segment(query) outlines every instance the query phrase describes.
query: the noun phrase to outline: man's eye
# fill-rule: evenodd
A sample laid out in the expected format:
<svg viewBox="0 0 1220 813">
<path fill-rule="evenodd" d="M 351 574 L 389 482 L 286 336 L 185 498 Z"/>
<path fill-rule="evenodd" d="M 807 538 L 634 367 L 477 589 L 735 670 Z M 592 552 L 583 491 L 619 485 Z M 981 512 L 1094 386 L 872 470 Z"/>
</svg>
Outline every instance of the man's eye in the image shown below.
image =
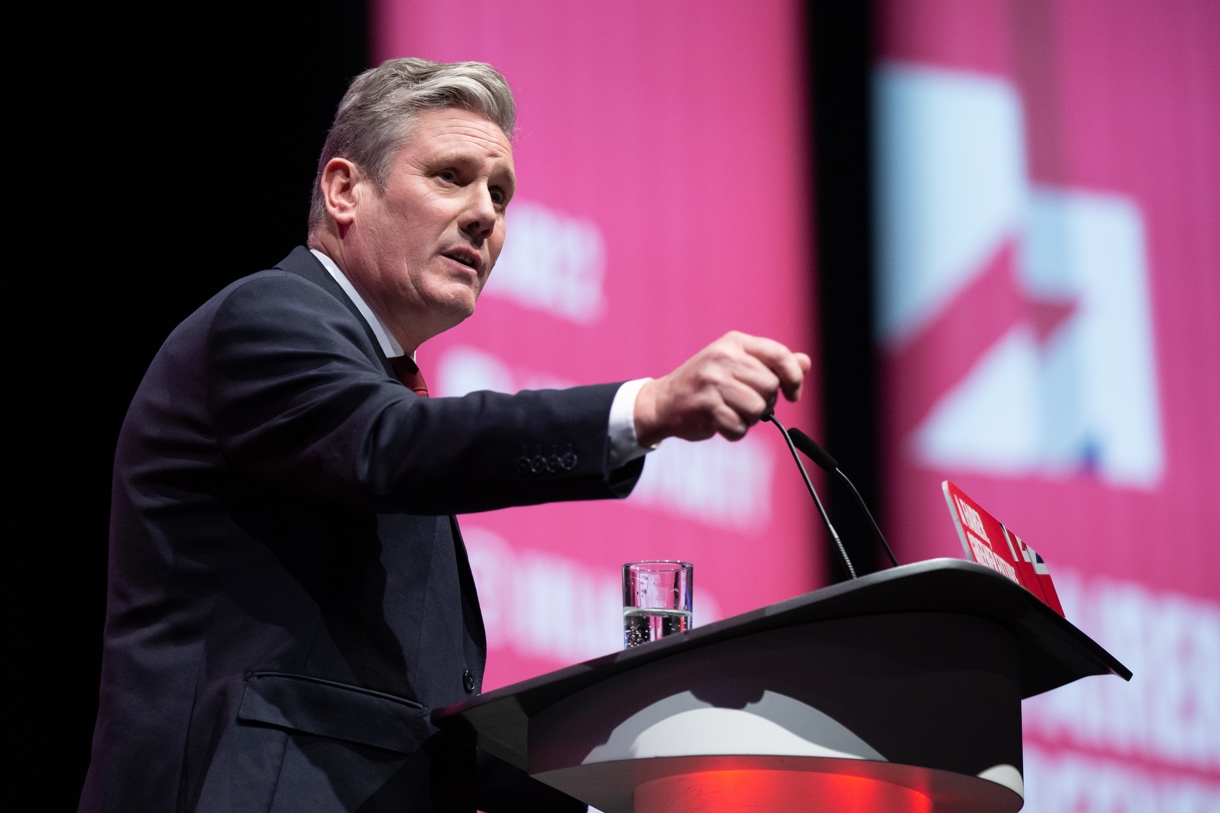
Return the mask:
<svg viewBox="0 0 1220 813">
<path fill-rule="evenodd" d="M 455 171 L 451 170 L 442 170 L 437 175 L 438 179 L 446 183 L 457 183 L 457 175 Z"/>
</svg>

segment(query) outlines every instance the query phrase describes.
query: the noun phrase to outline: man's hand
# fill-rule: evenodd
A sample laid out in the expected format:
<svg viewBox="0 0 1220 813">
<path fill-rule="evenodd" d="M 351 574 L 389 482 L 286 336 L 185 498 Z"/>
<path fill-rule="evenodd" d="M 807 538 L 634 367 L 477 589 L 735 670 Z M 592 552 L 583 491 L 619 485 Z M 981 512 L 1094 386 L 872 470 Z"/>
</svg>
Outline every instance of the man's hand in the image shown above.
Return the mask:
<svg viewBox="0 0 1220 813">
<path fill-rule="evenodd" d="M 637 440 L 641 446 L 652 446 L 668 436 L 699 441 L 719 434 L 732 441 L 744 436 L 749 428 L 774 407 L 777 392 L 781 391 L 788 401 L 799 399 L 803 379 L 811 366 L 811 358 L 803 353 L 795 353 L 776 341 L 731 331 L 702 350 L 670 374 L 646 383 L 637 396 L 634 415 Z"/>
</svg>

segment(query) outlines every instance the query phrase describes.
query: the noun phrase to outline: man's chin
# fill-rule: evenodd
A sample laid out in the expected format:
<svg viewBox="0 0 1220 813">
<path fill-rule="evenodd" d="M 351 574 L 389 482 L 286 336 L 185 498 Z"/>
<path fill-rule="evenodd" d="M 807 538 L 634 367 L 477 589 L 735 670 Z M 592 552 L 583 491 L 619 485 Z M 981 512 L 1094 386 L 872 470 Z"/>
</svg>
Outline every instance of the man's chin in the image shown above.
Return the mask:
<svg viewBox="0 0 1220 813">
<path fill-rule="evenodd" d="M 435 305 L 431 312 L 437 316 L 435 321 L 440 328 L 440 332 L 450 329 L 458 325 L 475 313 L 476 300 L 472 297 L 453 298 Z"/>
</svg>

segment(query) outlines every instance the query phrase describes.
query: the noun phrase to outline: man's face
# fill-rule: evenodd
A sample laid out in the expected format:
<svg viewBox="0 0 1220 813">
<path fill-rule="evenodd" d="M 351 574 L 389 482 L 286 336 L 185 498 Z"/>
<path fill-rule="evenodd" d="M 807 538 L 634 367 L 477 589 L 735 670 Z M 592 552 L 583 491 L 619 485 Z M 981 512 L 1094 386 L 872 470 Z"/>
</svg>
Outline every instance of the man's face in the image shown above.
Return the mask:
<svg viewBox="0 0 1220 813">
<path fill-rule="evenodd" d="M 457 324 L 473 313 L 477 298 L 501 250 L 505 234 L 505 209 L 516 187 L 511 145 L 499 126 L 482 116 L 459 108 L 424 111 L 417 116 L 410 137 L 395 157 L 383 192 L 367 176 L 358 183 L 355 217 L 347 236 L 354 251 L 347 272 L 360 291 L 409 351 L 431 337 Z"/>
</svg>

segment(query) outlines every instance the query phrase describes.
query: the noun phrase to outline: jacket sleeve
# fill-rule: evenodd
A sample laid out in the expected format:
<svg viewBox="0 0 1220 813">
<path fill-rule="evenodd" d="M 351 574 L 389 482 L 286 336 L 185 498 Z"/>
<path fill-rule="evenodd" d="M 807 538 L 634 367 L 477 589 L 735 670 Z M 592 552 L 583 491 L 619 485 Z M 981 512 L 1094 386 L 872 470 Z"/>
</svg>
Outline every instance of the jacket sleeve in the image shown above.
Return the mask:
<svg viewBox="0 0 1220 813">
<path fill-rule="evenodd" d="M 216 310 L 208 331 L 206 352 L 208 409 L 223 455 L 237 469 L 276 488 L 376 510 L 423 514 L 462 513 L 543 502 L 626 496 L 644 465 L 640 459 L 615 470 L 608 469 L 608 415 L 618 384 L 504 394 L 478 391 L 459 398 L 420 398 L 389 375 L 363 324 L 329 293 L 292 274 L 261 274 L 235 287 Z"/>
</svg>

